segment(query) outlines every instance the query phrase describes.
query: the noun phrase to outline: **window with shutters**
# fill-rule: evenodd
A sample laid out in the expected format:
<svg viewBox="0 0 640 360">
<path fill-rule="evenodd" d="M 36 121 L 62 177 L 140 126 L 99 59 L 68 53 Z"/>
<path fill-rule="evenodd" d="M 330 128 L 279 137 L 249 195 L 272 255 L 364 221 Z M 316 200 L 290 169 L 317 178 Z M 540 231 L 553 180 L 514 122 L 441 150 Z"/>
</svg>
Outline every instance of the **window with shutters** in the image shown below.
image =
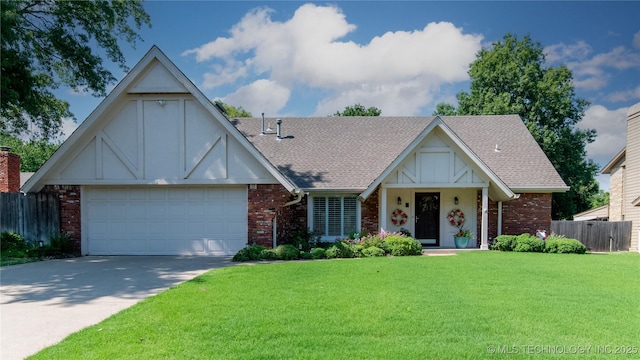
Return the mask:
<svg viewBox="0 0 640 360">
<path fill-rule="evenodd" d="M 312 217 L 313 230 L 322 236 L 332 238 L 347 237 L 351 231 L 357 231 L 357 198 L 353 195 L 330 195 L 326 196 L 313 196 Z"/>
</svg>

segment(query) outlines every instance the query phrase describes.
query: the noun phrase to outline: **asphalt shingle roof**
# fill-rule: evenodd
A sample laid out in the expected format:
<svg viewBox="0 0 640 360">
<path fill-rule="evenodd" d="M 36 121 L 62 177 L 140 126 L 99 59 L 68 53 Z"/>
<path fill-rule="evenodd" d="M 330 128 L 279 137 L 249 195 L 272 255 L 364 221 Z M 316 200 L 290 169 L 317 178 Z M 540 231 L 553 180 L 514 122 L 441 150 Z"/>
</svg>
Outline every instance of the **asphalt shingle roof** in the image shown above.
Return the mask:
<svg viewBox="0 0 640 360">
<path fill-rule="evenodd" d="M 266 135 L 261 135 L 261 118 L 240 118 L 230 120 L 243 134 L 269 161 L 298 186 L 305 189 L 328 190 L 365 190 L 436 117 L 323 117 L 319 118 L 282 118 L 282 140 L 276 140 L 276 118 L 265 119 L 265 126 L 270 124 L 273 131 Z M 441 117 L 444 123 L 511 189 L 561 188 L 566 186 L 517 115 L 497 116 Z M 500 148 L 501 152 L 495 152 L 496 143 Z"/>
</svg>

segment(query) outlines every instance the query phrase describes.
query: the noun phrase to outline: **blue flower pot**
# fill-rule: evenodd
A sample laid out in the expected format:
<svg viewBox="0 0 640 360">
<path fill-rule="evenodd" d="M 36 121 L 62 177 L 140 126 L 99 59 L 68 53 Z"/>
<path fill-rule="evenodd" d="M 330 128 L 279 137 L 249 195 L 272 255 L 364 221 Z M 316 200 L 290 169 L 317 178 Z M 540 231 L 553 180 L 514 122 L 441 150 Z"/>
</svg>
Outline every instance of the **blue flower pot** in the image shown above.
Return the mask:
<svg viewBox="0 0 640 360">
<path fill-rule="evenodd" d="M 455 247 L 458 248 L 466 248 L 468 244 L 469 240 L 469 238 L 467 237 L 458 237 L 454 235 L 454 239 Z"/>
</svg>

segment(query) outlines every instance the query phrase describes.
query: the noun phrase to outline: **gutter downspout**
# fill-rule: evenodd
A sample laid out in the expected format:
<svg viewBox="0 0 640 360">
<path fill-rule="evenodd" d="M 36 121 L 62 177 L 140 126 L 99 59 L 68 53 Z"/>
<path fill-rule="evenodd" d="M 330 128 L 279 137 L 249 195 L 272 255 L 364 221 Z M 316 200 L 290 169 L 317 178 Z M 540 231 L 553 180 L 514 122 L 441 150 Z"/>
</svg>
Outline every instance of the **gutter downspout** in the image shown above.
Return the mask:
<svg viewBox="0 0 640 360">
<path fill-rule="evenodd" d="M 502 235 L 502 223 L 503 219 L 502 208 L 503 202 L 499 200 L 497 204 L 498 208 L 497 228 L 497 234 L 498 236 Z"/>
</svg>

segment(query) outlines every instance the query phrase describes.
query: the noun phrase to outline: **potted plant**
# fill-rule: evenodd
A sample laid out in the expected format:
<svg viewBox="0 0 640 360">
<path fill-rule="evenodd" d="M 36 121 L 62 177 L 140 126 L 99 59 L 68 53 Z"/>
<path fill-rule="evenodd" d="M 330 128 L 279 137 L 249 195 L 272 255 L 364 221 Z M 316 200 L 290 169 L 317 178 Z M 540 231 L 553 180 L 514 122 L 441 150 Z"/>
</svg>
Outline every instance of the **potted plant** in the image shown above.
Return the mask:
<svg viewBox="0 0 640 360">
<path fill-rule="evenodd" d="M 464 213 L 459 209 L 454 209 L 448 213 L 448 218 L 449 224 L 457 229 L 457 231 L 454 237 L 455 248 L 466 248 L 471 237 L 471 232 L 463 227 L 465 222 Z"/>
</svg>

